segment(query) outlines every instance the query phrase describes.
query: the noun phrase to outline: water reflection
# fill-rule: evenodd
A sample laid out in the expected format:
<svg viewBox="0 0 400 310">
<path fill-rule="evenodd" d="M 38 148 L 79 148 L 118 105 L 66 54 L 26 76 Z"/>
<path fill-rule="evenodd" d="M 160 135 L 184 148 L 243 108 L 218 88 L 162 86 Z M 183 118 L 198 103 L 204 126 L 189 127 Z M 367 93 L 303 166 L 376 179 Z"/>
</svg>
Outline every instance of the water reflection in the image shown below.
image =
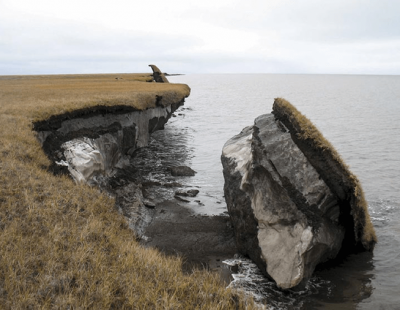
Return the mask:
<svg viewBox="0 0 400 310">
<path fill-rule="evenodd" d="M 134 178 L 138 181 L 143 184 L 145 197 L 152 199 L 155 203 L 165 200 L 173 200 L 175 190 L 179 187 L 190 187 L 191 177 L 179 177 L 171 176 L 169 169 L 170 167 L 183 165 L 190 166 L 193 155 L 193 149 L 188 146 L 188 141 L 191 136 L 191 129 L 187 127 L 180 127 L 172 125 L 176 122 L 174 117 L 166 125 L 164 130 L 157 131 L 151 135 L 148 147 L 137 149 L 131 158 L 130 165 L 135 172 Z M 176 113 L 182 114 L 184 108 L 180 108 Z"/>
<path fill-rule="evenodd" d="M 186 198 L 190 201 L 185 205 L 198 214 L 216 215 L 226 211 L 226 205 L 221 192 L 223 184 L 214 193 L 215 189 L 214 184 L 209 184 L 207 179 L 208 173 L 201 169 L 208 169 L 207 164 L 202 167 L 193 167 L 192 163 L 193 159 L 196 155 L 195 151 L 197 147 L 194 142 L 195 136 L 202 135 L 189 125 L 185 119 L 186 114 L 193 110 L 189 107 L 181 107 L 175 113 L 165 126 L 164 130 L 157 131 L 151 135 L 150 142 L 148 147 L 136 150 L 131 160 L 131 166 L 136 172 L 134 177 L 146 186 L 151 186 L 151 190 L 147 192 L 151 199 L 158 201 L 174 199 L 174 192 L 177 187 L 197 188 L 200 192 L 194 199 Z M 192 177 L 172 177 L 169 170 L 169 167 L 182 165 L 191 167 L 198 172 L 196 176 Z"/>
</svg>

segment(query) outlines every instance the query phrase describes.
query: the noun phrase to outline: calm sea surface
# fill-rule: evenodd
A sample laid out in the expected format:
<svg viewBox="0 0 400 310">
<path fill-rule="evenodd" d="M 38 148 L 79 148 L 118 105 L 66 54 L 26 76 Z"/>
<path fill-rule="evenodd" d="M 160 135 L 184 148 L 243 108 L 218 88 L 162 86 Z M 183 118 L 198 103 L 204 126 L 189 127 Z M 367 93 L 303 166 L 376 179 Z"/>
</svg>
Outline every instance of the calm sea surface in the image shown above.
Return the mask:
<svg viewBox="0 0 400 310">
<path fill-rule="evenodd" d="M 247 126 L 252 125 L 257 116 L 271 112 L 274 97 L 282 97 L 288 100 L 310 119 L 336 148 L 362 183 L 369 205 L 370 212 L 379 240 L 373 255 L 366 253 L 349 257 L 342 265 L 331 269 L 316 272 L 307 290 L 301 293 L 281 293 L 270 284 L 260 281 L 257 289 L 253 283 L 248 284 L 259 299 L 278 309 L 400 309 L 400 76 L 305 75 L 242 74 L 238 75 L 189 75 L 169 77 L 170 82 L 188 84 L 192 91 L 185 104 L 168 123 L 165 130 L 154 134 L 152 143 L 161 157 L 157 164 L 183 164 L 192 167 L 197 173 L 195 177 L 182 179 L 183 184 L 199 187 L 200 193 L 197 199 L 202 203 L 194 202 L 187 205 L 202 214 L 218 214 L 227 210 L 223 195 L 223 178 L 220 157 L 224 143 Z"/>
</svg>

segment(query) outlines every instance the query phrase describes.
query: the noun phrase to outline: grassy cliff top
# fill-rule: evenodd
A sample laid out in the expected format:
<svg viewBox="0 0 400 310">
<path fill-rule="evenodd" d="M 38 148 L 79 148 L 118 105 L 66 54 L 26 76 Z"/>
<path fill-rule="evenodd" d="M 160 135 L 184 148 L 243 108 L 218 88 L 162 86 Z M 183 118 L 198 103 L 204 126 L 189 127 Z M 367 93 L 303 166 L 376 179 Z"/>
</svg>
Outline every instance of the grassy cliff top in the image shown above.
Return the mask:
<svg viewBox="0 0 400 310">
<path fill-rule="evenodd" d="M 348 201 L 351 209 L 348 211 L 351 215 L 354 221 L 354 238 L 356 243 L 361 243 L 364 249 L 372 251 L 377 240 L 375 232 L 368 210 L 368 204 L 365 198 L 364 193 L 359 180 L 349 169 L 349 168 L 333 146 L 321 133 L 310 120 L 299 112 L 293 105 L 283 98 L 276 98 L 273 105 L 273 114 L 289 128 L 295 142 L 304 153 L 334 193 L 338 196 L 339 200 Z"/>
<path fill-rule="evenodd" d="M 0 76 L 0 287 L 0 304 L 2 309 L 56 309 L 60 308 L 83 309 L 226 309 L 252 307 L 251 301 L 238 300 L 230 289 L 227 290 L 217 275 L 204 271 L 186 275 L 181 270 L 181 260 L 166 257 L 154 249 L 145 249 L 136 240 L 134 232 L 129 228 L 124 217 L 115 210 L 115 201 L 95 188 L 77 185 L 68 176 L 56 176 L 48 172 L 51 163 L 46 156 L 32 129 L 34 121 L 43 120 L 51 116 L 98 105 L 128 105 L 141 110 L 155 105 L 155 95 L 162 96 L 166 102 L 180 101 L 190 93 L 187 85 L 147 83 L 137 80 L 148 80 L 150 75 L 113 75 L 23 76 Z"/>
<path fill-rule="evenodd" d="M 89 75 L 66 75 L 16 76 L 0 76 L 0 98 L 1 102 L 0 109 L 0 114 L 11 114 L 29 117 L 33 122 L 44 120 L 51 116 L 58 115 L 77 110 L 93 107 L 97 105 L 108 106 L 122 105 L 133 107 L 140 110 L 155 107 L 156 103 L 156 96 L 162 96 L 161 104 L 165 106 L 178 102 L 190 94 L 190 88 L 184 84 L 160 83 L 149 82 L 152 78 L 151 74 L 91 74 Z"/>
</svg>

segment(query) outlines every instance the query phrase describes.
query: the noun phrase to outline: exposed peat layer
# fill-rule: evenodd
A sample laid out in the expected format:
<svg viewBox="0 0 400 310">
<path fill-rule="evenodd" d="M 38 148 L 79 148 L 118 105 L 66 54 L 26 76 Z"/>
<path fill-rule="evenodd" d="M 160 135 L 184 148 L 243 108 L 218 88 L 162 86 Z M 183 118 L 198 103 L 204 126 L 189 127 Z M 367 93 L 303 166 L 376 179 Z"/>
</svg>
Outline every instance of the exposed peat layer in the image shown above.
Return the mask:
<svg viewBox="0 0 400 310">
<path fill-rule="evenodd" d="M 0 249 L 0 303 L 5 309 L 72 308 L 82 308 L 189 309 L 201 308 L 206 309 L 253 308 L 252 301 L 241 297 L 225 287 L 218 275 L 205 271 L 194 270 L 190 275 L 182 273 L 182 259 L 167 257 L 155 249 L 145 248 L 137 242 L 135 232 L 129 228 L 125 218 L 116 209 L 114 199 L 97 188 L 75 183 L 70 176 L 63 174 L 54 174 L 53 163 L 46 154 L 36 135 L 35 127 L 56 126 L 62 117 L 66 119 L 96 113 L 115 113 L 126 110 L 144 110 L 156 107 L 161 97 L 165 104 L 178 102 L 189 95 L 189 89 L 186 85 L 174 84 L 144 83 L 152 80 L 151 74 L 107 74 L 103 75 L 8 76 L 0 76 Z"/>
<path fill-rule="evenodd" d="M 331 143 L 325 139 L 316 127 L 290 103 L 282 98 L 276 98 L 273 107 L 273 114 L 278 119 L 289 129 L 293 140 L 337 197 L 340 207 L 340 222 L 345 224 L 346 232 L 339 257 L 350 253 L 362 251 L 373 251 L 375 245 L 377 241 L 377 237 L 368 212 L 368 204 L 365 198 L 364 193 L 359 180 L 350 170 Z"/>
</svg>

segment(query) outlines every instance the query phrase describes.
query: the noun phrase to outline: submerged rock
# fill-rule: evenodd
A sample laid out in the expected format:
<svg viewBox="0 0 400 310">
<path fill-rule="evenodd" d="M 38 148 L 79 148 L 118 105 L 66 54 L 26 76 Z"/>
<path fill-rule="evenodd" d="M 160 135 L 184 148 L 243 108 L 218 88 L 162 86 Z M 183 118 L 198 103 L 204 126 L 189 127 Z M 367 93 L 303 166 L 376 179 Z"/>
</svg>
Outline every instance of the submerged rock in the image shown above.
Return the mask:
<svg viewBox="0 0 400 310">
<path fill-rule="evenodd" d="M 222 156 L 225 182 L 224 191 L 230 217 L 235 230 L 236 245 L 241 253 L 249 256 L 266 275 L 274 280 L 281 289 L 301 288 L 312 274 L 317 264 L 333 259 L 339 254 L 344 255 L 357 250 L 372 250 L 376 242 L 376 238 L 359 182 L 349 171 L 333 148 L 310 122 L 285 100 L 277 99 L 274 104 L 274 114 L 260 115 L 255 121 L 254 126 L 247 127 L 238 135 L 230 139 L 224 146 Z"/>
<path fill-rule="evenodd" d="M 181 183 L 177 182 L 168 182 L 170 183 L 165 183 L 162 185 L 166 188 L 180 187 L 184 186 Z"/>
<path fill-rule="evenodd" d="M 199 190 L 193 189 L 189 190 L 177 190 L 175 193 L 175 195 L 187 197 L 196 197 L 199 192 Z"/>
<path fill-rule="evenodd" d="M 175 194 L 174 197 L 176 199 L 179 201 L 189 203 L 187 202 L 191 202 L 189 200 L 185 199 L 180 196 Z"/>
<path fill-rule="evenodd" d="M 171 173 L 172 176 L 194 176 L 196 172 L 197 171 L 195 171 L 189 167 L 185 166 L 176 166 L 174 167 L 170 167 L 169 169 Z"/>
</svg>

